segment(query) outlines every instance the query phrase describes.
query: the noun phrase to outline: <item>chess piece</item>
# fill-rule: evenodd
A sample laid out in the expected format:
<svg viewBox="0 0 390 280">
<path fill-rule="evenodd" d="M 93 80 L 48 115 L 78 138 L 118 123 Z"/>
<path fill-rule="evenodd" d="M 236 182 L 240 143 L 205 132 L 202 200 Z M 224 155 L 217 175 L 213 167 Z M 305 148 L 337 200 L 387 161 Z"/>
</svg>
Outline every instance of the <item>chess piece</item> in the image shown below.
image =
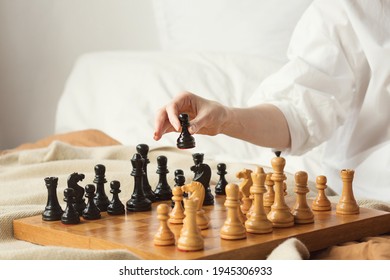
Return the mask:
<svg viewBox="0 0 390 280">
<path fill-rule="evenodd" d="M 181 124 L 182 130 L 177 140 L 177 147 L 180 149 L 187 149 L 194 148 L 195 146 L 195 141 L 194 137 L 190 134 L 188 130 L 189 124 L 189 118 L 188 114 L 179 114 L 179 120 Z"/>
<path fill-rule="evenodd" d="M 81 214 L 86 206 L 84 195 L 85 191 L 84 188 L 77 184 L 85 178 L 85 174 L 75 173 L 77 172 L 70 174 L 67 180 L 67 184 L 68 188 L 72 188 L 74 191 L 75 198 L 74 202 L 74 206 L 75 206 L 77 212 L 81 215 Z"/>
<path fill-rule="evenodd" d="M 239 201 L 239 188 L 237 184 L 229 183 L 226 187 L 226 199 L 224 205 L 227 209 L 227 216 L 224 224 L 220 230 L 220 237 L 223 239 L 233 240 L 242 239 L 246 238 L 246 231 L 245 227 L 241 221 L 238 214 L 238 210 L 240 206 Z"/>
<path fill-rule="evenodd" d="M 179 175 L 185 176 L 184 175 L 184 171 L 181 169 L 177 169 L 174 171 L 174 175 L 175 177 Z"/>
<path fill-rule="evenodd" d="M 107 181 L 105 177 L 105 175 L 106 169 L 104 165 L 100 164 L 99 164 L 94 167 L 95 175 L 95 177 L 93 181 L 96 185 L 96 191 L 94 199 L 94 202 L 101 212 L 103 212 L 107 211 L 107 208 L 110 202 L 105 192 L 105 188 L 104 186 Z"/>
<path fill-rule="evenodd" d="M 152 202 L 145 196 L 143 189 L 142 181 L 143 171 L 143 164 L 144 160 L 139 153 L 135 153 L 131 159 L 131 163 L 133 168 L 131 174 L 134 178 L 134 184 L 133 193 L 131 197 L 126 204 L 126 209 L 129 211 L 136 212 L 147 211 L 151 210 L 151 206 Z"/>
<path fill-rule="evenodd" d="M 305 224 L 314 222 L 314 217 L 313 213 L 309 207 L 307 203 L 306 195 L 309 191 L 307 186 L 308 182 L 308 174 L 304 171 L 299 171 L 295 173 L 295 186 L 294 191 L 296 194 L 296 201 L 291 213 L 293 214 L 295 224 Z"/>
<path fill-rule="evenodd" d="M 247 215 L 251 214 L 249 212 L 249 211 L 245 214 L 243 213 L 241 209 L 242 205 L 242 203 L 243 195 L 241 191 L 239 191 L 238 198 L 238 202 L 240 206 L 239 206 L 237 210 L 239 218 L 243 225 L 247 219 Z"/>
<path fill-rule="evenodd" d="M 176 224 L 182 224 L 185 217 L 184 212 L 183 203 L 182 205 L 183 199 L 183 192 L 181 186 L 175 186 L 172 191 L 173 195 L 172 199 L 174 203 L 174 206 L 170 214 L 169 223 Z M 179 175 L 177 176 L 181 177 L 185 176 Z"/>
<path fill-rule="evenodd" d="M 358 214 L 359 212 L 359 207 L 354 197 L 352 185 L 352 183 L 354 175 L 354 170 L 347 169 L 343 169 L 340 173 L 341 178 L 343 183 L 342 193 L 338 203 L 336 206 L 336 214 L 348 215 L 351 214 Z"/>
<path fill-rule="evenodd" d="M 263 197 L 264 203 L 264 208 L 267 214 L 270 210 L 272 205 L 273 205 L 275 196 L 274 187 L 274 183 L 271 179 L 272 173 L 270 172 L 266 174 L 266 179 L 265 183 L 267 191 L 264 195 Z"/>
<path fill-rule="evenodd" d="M 205 211 L 203 209 L 203 201 L 205 197 L 205 192 L 204 188 L 201 183 L 196 181 L 192 181 L 192 182 L 183 186 L 182 187 L 183 192 L 188 193 L 190 193 L 189 199 L 190 199 L 198 201 L 197 209 L 196 214 L 196 221 L 198 226 L 201 230 L 206 229 L 209 227 L 209 218 L 205 215 Z"/>
<path fill-rule="evenodd" d="M 272 232 L 273 228 L 272 229 L 272 224 L 267 218 L 266 211 L 265 213 L 263 202 L 263 195 L 266 191 L 265 185 L 266 175 L 262 167 L 257 167 L 255 171 L 251 174 L 253 185 L 250 190 L 253 195 L 253 208 L 250 215 L 246 221 L 245 224 L 246 231 L 252 233 L 267 233 Z"/>
<path fill-rule="evenodd" d="M 196 221 L 196 216 L 197 209 L 199 202 L 195 199 L 189 199 L 184 199 L 185 218 L 183 221 L 183 226 L 180 232 L 180 236 L 177 243 L 177 248 L 182 251 L 196 251 L 204 249 L 204 240 L 202 236 L 199 228 Z"/>
<path fill-rule="evenodd" d="M 66 203 L 66 207 L 61 217 L 61 222 L 64 224 L 76 224 L 80 223 L 80 215 L 75 208 L 74 203 L 74 190 L 71 188 L 66 188 L 64 191 L 64 200 Z"/>
<path fill-rule="evenodd" d="M 176 169 L 174 173 L 175 175 L 174 182 L 175 180 L 175 185 L 173 189 L 175 189 L 175 187 L 179 187 L 181 188 L 185 183 L 185 179 L 183 171 L 180 169 Z M 175 205 L 175 201 L 172 196 L 172 201 L 171 206 L 173 209 Z M 183 193 L 180 195 L 184 197 L 187 197 L 187 193 Z M 182 204 L 183 207 L 183 203 L 182 199 L 180 203 Z M 174 197 L 173 191 L 172 189 L 172 193 Z M 185 194 L 185 196 L 183 195 Z"/>
<path fill-rule="evenodd" d="M 225 188 L 228 183 L 225 177 L 226 173 L 227 175 L 226 168 L 226 164 L 222 163 L 219 163 L 217 166 L 217 174 L 219 175 L 219 179 L 216 185 L 215 189 L 215 193 L 218 195 L 226 195 Z"/>
<path fill-rule="evenodd" d="M 125 208 L 124 204 L 120 201 L 119 196 L 120 191 L 121 193 L 120 186 L 120 182 L 116 180 L 114 180 L 110 182 L 110 188 L 111 188 L 110 192 L 112 195 L 112 199 L 110 203 L 107 208 L 107 213 L 111 215 L 120 215 L 125 214 Z"/>
<path fill-rule="evenodd" d="M 211 191 L 210 185 L 211 175 L 211 170 L 210 166 L 204 163 L 203 162 L 204 158 L 204 154 L 202 153 L 194 153 L 193 156 L 194 165 L 189 169 L 194 172 L 194 176 L 193 181 L 197 181 L 201 183 L 205 189 L 205 198 L 203 202 L 203 205 L 214 205 L 214 197 Z"/>
<path fill-rule="evenodd" d="M 175 237 L 173 233 L 170 229 L 167 221 L 169 217 L 169 213 L 170 209 L 168 205 L 166 204 L 159 204 L 157 207 L 157 218 L 160 222 L 160 225 L 158 230 L 154 237 L 154 244 L 156 245 L 163 246 L 174 245 L 175 243 Z"/>
<path fill-rule="evenodd" d="M 274 202 L 269 213 L 267 214 L 267 218 L 271 221 L 274 227 L 290 227 L 294 225 L 294 217 L 291 213 L 289 208 L 286 203 L 284 197 L 284 191 L 283 182 L 287 179 L 285 173 L 284 175 L 285 159 L 282 157 L 278 156 L 271 159 L 271 164 L 274 171 L 271 177 L 271 180 L 274 181 L 274 187 L 275 195 Z"/>
<path fill-rule="evenodd" d="M 44 179 L 48 194 L 46 206 L 43 213 L 42 214 L 42 219 L 45 221 L 54 221 L 61 220 L 61 217 L 63 213 L 63 211 L 59 203 L 57 195 L 58 177 L 47 177 Z"/>
<path fill-rule="evenodd" d="M 280 157 L 281 155 L 281 151 L 274 150 L 274 153 L 276 157 Z"/>
<path fill-rule="evenodd" d="M 94 201 L 95 191 L 95 185 L 91 184 L 87 184 L 85 188 L 86 196 L 88 199 L 87 205 L 86 206 L 82 213 L 82 217 L 87 220 L 93 220 L 100 219 L 101 217 L 100 211 L 98 207 L 96 205 Z"/>
<path fill-rule="evenodd" d="M 177 186 L 181 186 L 185 184 L 185 180 L 184 171 L 181 169 L 176 169 L 174 172 L 174 176 L 175 180 L 174 178 L 175 183 Z"/>
<path fill-rule="evenodd" d="M 241 209 L 242 212 L 245 216 L 251 207 L 252 201 L 250 197 L 250 189 L 253 183 L 252 180 L 251 176 L 252 170 L 248 169 L 244 169 L 242 170 L 236 174 L 237 179 L 242 179 L 241 183 L 239 185 L 239 189 L 242 195 L 241 202 L 242 200 Z"/>
<path fill-rule="evenodd" d="M 157 199 L 155 194 L 150 184 L 148 179 L 147 166 L 150 162 L 148 158 L 149 146 L 145 144 L 140 144 L 136 146 L 137 153 L 138 152 L 144 160 L 143 169 L 143 173 L 144 171 L 142 178 L 143 187 L 145 195 L 150 201 L 155 202 Z"/>
<path fill-rule="evenodd" d="M 156 173 L 159 174 L 159 180 L 154 192 L 158 201 L 160 201 L 171 200 L 172 196 L 172 190 L 170 186 L 167 181 L 167 175 L 169 172 L 167 168 L 167 157 L 165 156 L 160 156 L 158 157 L 157 158 L 157 169 Z"/>
<path fill-rule="evenodd" d="M 321 175 L 316 177 L 316 187 L 318 191 L 316 198 L 312 203 L 312 210 L 315 211 L 327 211 L 331 210 L 331 203 L 327 197 L 325 193 L 325 189 L 327 188 L 326 182 L 327 184 L 327 180 L 326 176 Z"/>
<path fill-rule="evenodd" d="M 175 180 L 174 178 L 176 185 L 180 185 L 176 182 L 176 179 L 178 175 L 182 175 L 184 179 L 184 182 L 179 186 L 183 186 L 185 183 L 184 171 L 181 169 L 176 169 L 174 172 Z M 188 194 L 187 193 L 183 193 L 183 197 L 188 197 Z M 183 207 L 184 207 L 183 201 L 182 203 Z"/>
</svg>

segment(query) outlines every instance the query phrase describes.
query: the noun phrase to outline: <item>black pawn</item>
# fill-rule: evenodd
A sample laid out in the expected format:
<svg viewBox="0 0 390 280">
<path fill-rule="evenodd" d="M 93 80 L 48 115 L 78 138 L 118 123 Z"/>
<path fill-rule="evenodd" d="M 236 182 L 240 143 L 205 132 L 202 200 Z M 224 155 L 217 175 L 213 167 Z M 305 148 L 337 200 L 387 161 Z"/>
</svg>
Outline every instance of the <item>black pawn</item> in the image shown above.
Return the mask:
<svg viewBox="0 0 390 280">
<path fill-rule="evenodd" d="M 93 182 L 96 184 L 96 193 L 94 198 L 94 202 L 101 212 L 103 212 L 107 211 L 107 208 L 110 202 L 105 192 L 104 184 L 108 182 L 107 181 L 105 177 L 105 175 L 106 169 L 104 165 L 100 164 L 99 164 L 94 167 L 95 172 L 95 177 Z"/>
<path fill-rule="evenodd" d="M 177 175 L 184 175 L 184 171 L 181 169 L 176 169 L 174 172 L 174 173 L 175 179 Z"/>
<path fill-rule="evenodd" d="M 281 151 L 274 151 L 274 153 L 276 157 L 280 157 L 281 153 Z"/>
<path fill-rule="evenodd" d="M 195 146 L 195 141 L 194 137 L 190 134 L 188 130 L 189 124 L 189 118 L 188 114 L 179 114 L 179 120 L 181 124 L 182 130 L 177 140 L 177 147 L 180 149 L 187 149 L 194 148 Z"/>
<path fill-rule="evenodd" d="M 136 148 L 138 153 L 139 153 L 144 160 L 143 169 L 144 174 L 143 172 L 142 180 L 144 192 L 146 197 L 154 203 L 157 199 L 155 193 L 154 193 L 150 184 L 148 180 L 147 167 L 147 165 L 151 162 L 148 158 L 149 146 L 145 144 L 138 144 Z"/>
<path fill-rule="evenodd" d="M 176 177 L 179 175 L 183 175 L 184 177 L 184 171 L 181 169 L 177 169 L 174 171 L 175 181 L 176 183 Z M 188 193 L 186 192 L 184 192 L 183 195 L 183 197 L 188 197 Z"/>
<path fill-rule="evenodd" d="M 113 215 L 121 215 L 125 213 L 125 208 L 124 204 L 120 201 L 119 196 L 120 191 L 121 193 L 120 186 L 120 182 L 115 180 L 110 182 L 110 188 L 111 188 L 110 192 L 112 195 L 112 199 L 110 203 L 107 208 L 107 213 Z"/>
<path fill-rule="evenodd" d="M 169 172 L 167 168 L 167 157 L 165 156 L 160 156 L 158 157 L 157 158 L 157 169 L 156 173 L 159 174 L 159 180 L 157 185 L 155 189 L 155 193 L 158 201 L 172 200 L 172 190 L 167 181 L 167 175 Z"/>
<path fill-rule="evenodd" d="M 215 188 L 215 193 L 218 195 L 226 195 L 225 188 L 228 183 L 225 177 L 226 173 L 227 175 L 226 168 L 226 164 L 222 163 L 219 163 L 217 166 L 217 174 L 220 176 Z"/>
<path fill-rule="evenodd" d="M 57 195 L 58 178 L 56 177 L 46 177 L 44 180 L 48 191 L 48 195 L 47 202 L 44 212 L 42 214 L 42 219 L 46 221 L 54 221 L 61 220 L 61 217 L 63 213 L 63 211 L 59 203 Z"/>
<path fill-rule="evenodd" d="M 64 212 L 61 217 L 61 222 L 65 224 L 76 224 L 80 223 L 80 215 L 77 211 L 74 205 L 74 190 L 71 188 L 66 188 L 64 191 L 64 200 L 66 203 L 66 208 Z"/>
<path fill-rule="evenodd" d="M 100 219 L 101 217 L 100 211 L 98 207 L 96 205 L 94 201 L 95 191 L 95 185 L 91 184 L 87 184 L 85 188 L 86 195 L 85 195 L 88 199 L 87 205 L 82 213 L 82 217 L 87 220 L 93 220 Z"/>
<path fill-rule="evenodd" d="M 214 197 L 211 191 L 210 185 L 211 175 L 212 175 L 210 166 L 204 163 L 203 162 L 204 158 L 204 154 L 200 153 L 197 153 L 193 154 L 193 160 L 195 164 L 193 167 L 192 165 L 190 170 L 194 172 L 194 176 L 193 181 L 201 182 L 205 189 L 205 196 L 204 200 L 203 205 L 213 205 L 214 203 Z"/>
<path fill-rule="evenodd" d="M 126 204 L 126 210 L 134 212 L 146 211 L 151 210 L 151 206 L 152 202 L 145 196 L 142 183 L 143 169 L 143 164 L 144 160 L 139 153 L 136 153 L 131 160 L 131 162 L 133 169 L 130 175 L 134 177 L 134 186 L 133 193 L 131 197 Z"/>
<path fill-rule="evenodd" d="M 175 174 L 176 174 L 174 179 L 175 183 L 175 187 L 180 187 L 184 185 L 185 184 L 185 180 L 186 180 L 184 175 L 182 174 L 184 173 L 176 172 L 177 171 L 176 169 Z M 171 203 L 172 208 L 174 207 L 175 203 L 172 199 L 172 205 Z M 182 203 L 184 206 L 183 200 Z M 183 194 L 184 196 L 184 193 Z"/>
</svg>

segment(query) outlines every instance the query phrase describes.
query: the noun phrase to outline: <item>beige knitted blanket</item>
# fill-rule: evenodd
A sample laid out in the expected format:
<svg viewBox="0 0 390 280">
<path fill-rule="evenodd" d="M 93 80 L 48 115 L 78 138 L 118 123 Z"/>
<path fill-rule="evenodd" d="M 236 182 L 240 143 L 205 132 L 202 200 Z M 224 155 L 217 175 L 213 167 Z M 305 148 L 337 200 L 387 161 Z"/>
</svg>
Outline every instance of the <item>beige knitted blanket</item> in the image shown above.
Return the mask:
<svg viewBox="0 0 390 280">
<path fill-rule="evenodd" d="M 63 199 L 63 191 L 67 186 L 67 177 L 74 172 L 82 173 L 86 176 L 82 183 L 92 183 L 95 175 L 93 167 L 97 164 L 102 164 L 106 166 L 106 181 L 119 180 L 121 183 L 121 197 L 130 197 L 133 189 L 133 179 L 130 175 L 132 168 L 130 160 L 136 151 L 135 147 L 118 145 L 102 147 L 77 147 L 63 142 L 55 141 L 45 148 L 22 150 L 4 154 L 0 158 L 0 207 L 0 259 L 132 259 L 136 257 L 127 251 L 112 251 L 82 250 L 57 247 L 40 246 L 14 239 L 13 234 L 12 221 L 17 218 L 41 214 L 45 207 L 47 200 L 47 191 L 43 178 L 50 176 L 58 177 L 58 185 L 57 192 L 60 203 L 65 210 Z M 168 180 L 173 182 L 174 169 L 190 170 L 193 163 L 191 154 L 174 148 L 165 147 L 151 148 L 149 154 L 150 163 L 148 167 L 150 171 L 149 181 L 152 186 L 157 184 L 158 176 L 151 171 L 157 169 L 156 158 L 161 155 L 167 156 L 169 169 Z M 214 174 L 211 184 L 215 184 L 218 175 Z M 211 168 L 216 169 L 216 163 L 209 162 Z M 231 167 L 233 171 L 243 166 Z"/>
<path fill-rule="evenodd" d="M 84 184 L 92 182 L 94 178 L 94 165 L 99 164 L 106 165 L 106 181 L 117 180 L 121 182 L 122 197 L 130 197 L 132 192 L 133 184 L 130 174 L 132 169 L 130 159 L 136 151 L 135 147 L 119 145 L 95 147 L 81 147 L 58 141 L 53 141 L 49 146 L 36 149 L 21 149 L 0 155 L 0 259 L 135 259 L 136 257 L 126 250 L 86 250 L 49 246 L 41 246 L 17 240 L 13 236 L 12 221 L 18 218 L 41 214 L 47 202 L 47 190 L 44 183 L 44 178 L 50 176 L 58 177 L 58 195 L 60 202 L 64 207 L 63 196 L 63 190 L 67 187 L 66 180 L 70 173 L 77 172 L 85 174 Z M 181 151 L 175 148 L 165 147 L 151 147 L 149 154 L 150 163 L 147 169 L 152 170 L 157 169 L 156 158 L 161 155 L 167 156 L 169 169 L 168 180 L 173 181 L 173 174 L 175 169 L 189 170 L 193 163 L 191 154 L 186 151 Z M 322 253 L 319 258 L 353 258 L 361 259 L 369 258 L 360 251 L 369 251 L 370 258 L 390 258 L 390 253 L 378 256 L 365 247 L 352 256 L 346 255 L 343 249 L 341 253 L 336 250 L 345 247 L 336 246 Z M 227 180 L 231 182 L 238 181 L 235 177 L 235 172 L 244 168 L 254 168 L 240 163 L 229 163 L 229 168 L 234 171 L 227 174 Z M 390 211 L 390 205 L 369 200 L 357 202 L 362 206 Z M 376 244 L 381 243 L 389 253 L 390 240 L 385 237 L 379 237 L 384 239 L 379 241 L 375 239 Z M 289 242 L 293 245 L 285 244 L 290 252 L 297 253 L 297 247 L 294 242 Z M 156 185 L 158 177 L 153 175 L 148 177 L 151 185 Z M 373 241 L 368 239 L 354 243 L 355 247 Z M 208 159 L 209 166 L 215 170 L 218 163 Z M 211 184 L 216 184 L 218 176 L 214 171 Z M 277 256 L 273 258 L 288 258 L 287 255 Z M 330 197 L 332 201 L 337 201 L 338 197 Z M 293 188 L 289 184 L 288 189 Z M 308 194 L 313 196 L 314 192 Z M 349 243 L 344 246 L 353 245 Z M 351 248 L 346 251 L 351 252 Z M 293 181 L 288 178 L 289 182 Z"/>
</svg>

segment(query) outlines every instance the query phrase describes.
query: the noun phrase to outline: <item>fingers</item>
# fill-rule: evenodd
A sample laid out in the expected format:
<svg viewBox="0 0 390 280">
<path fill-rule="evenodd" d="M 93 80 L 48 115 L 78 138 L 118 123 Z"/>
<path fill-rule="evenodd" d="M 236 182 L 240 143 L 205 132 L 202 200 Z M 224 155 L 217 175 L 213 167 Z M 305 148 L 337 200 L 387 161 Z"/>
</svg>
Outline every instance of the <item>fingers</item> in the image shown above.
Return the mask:
<svg viewBox="0 0 390 280">
<path fill-rule="evenodd" d="M 179 122 L 178 116 L 179 114 L 178 109 L 176 103 L 172 102 L 166 106 L 166 111 L 167 117 L 171 126 L 177 131 L 179 131 L 181 127 L 180 120 Z"/>
<path fill-rule="evenodd" d="M 195 119 L 190 122 L 189 131 L 192 135 L 197 132 L 202 128 L 203 123 L 207 122 L 207 118 L 202 117 L 200 118 L 197 116 L 198 112 L 204 102 L 202 98 L 196 95 L 189 92 L 183 92 L 175 97 L 171 102 L 162 108 L 158 111 L 155 120 L 155 128 L 154 139 L 157 140 L 161 139 L 162 135 L 169 132 L 181 130 L 181 125 L 178 117 L 180 113 L 188 113 L 190 117 Z"/>
<path fill-rule="evenodd" d="M 190 120 L 190 125 L 188 128 L 188 132 L 189 130 L 190 134 L 195 134 L 199 132 L 205 126 L 209 120 L 209 118 L 208 118 L 202 114 L 197 116 L 191 121 Z"/>
<path fill-rule="evenodd" d="M 155 130 L 153 138 L 157 141 L 161 139 L 162 135 L 170 131 L 173 131 L 173 128 L 170 123 L 168 119 L 167 113 L 165 107 L 162 107 L 157 113 L 155 119 Z"/>
<path fill-rule="evenodd" d="M 163 134 L 174 131 L 178 131 L 182 128 L 178 118 L 179 112 L 179 107 L 186 107 L 182 105 L 187 102 L 185 100 L 187 97 L 183 94 L 176 96 L 168 105 L 161 108 L 157 113 L 155 119 L 155 130 L 153 138 L 157 141 L 160 140 Z"/>
</svg>

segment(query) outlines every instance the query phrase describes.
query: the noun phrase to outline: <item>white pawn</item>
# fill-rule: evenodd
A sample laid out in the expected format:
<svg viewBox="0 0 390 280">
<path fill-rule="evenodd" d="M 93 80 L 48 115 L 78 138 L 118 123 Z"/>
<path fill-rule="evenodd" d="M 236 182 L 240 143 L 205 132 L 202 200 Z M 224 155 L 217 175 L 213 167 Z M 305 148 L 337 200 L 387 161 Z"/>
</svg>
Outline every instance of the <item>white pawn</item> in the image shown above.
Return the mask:
<svg viewBox="0 0 390 280">
<path fill-rule="evenodd" d="M 226 199 L 224 204 L 227 209 L 227 216 L 223 226 L 220 231 L 220 235 L 222 239 L 234 240 L 238 239 L 242 239 L 246 238 L 246 230 L 241 220 L 238 212 L 240 207 L 239 198 L 239 188 L 237 184 L 230 183 L 226 187 L 225 192 L 226 190 Z"/>
<path fill-rule="evenodd" d="M 172 193 L 173 195 L 172 199 L 174 202 L 174 206 L 169 216 L 171 216 L 170 217 L 168 221 L 173 224 L 182 224 L 185 217 L 184 213 L 184 209 L 182 205 L 183 197 L 183 192 L 181 186 L 177 186 L 172 189 Z"/>
<path fill-rule="evenodd" d="M 266 180 L 265 183 L 267 191 L 263 196 L 264 207 L 267 214 L 268 214 L 269 211 L 270 213 L 271 207 L 273 205 L 275 196 L 274 187 L 274 183 L 271 179 L 272 175 L 272 172 L 268 172 L 266 176 Z"/>
<path fill-rule="evenodd" d="M 173 233 L 168 226 L 169 213 L 170 209 L 168 205 L 166 204 L 159 204 L 157 208 L 157 214 L 158 214 L 157 218 L 160 222 L 160 226 L 157 233 L 155 234 L 154 239 L 154 244 L 162 246 L 173 245 L 175 244 L 175 237 Z"/>
<path fill-rule="evenodd" d="M 327 211 L 331 210 L 331 203 L 327 197 L 325 193 L 325 189 L 327 188 L 326 182 L 327 184 L 327 178 L 322 175 L 318 175 L 316 179 L 316 187 L 318 191 L 316 198 L 312 203 L 312 210 L 315 211 Z"/>
<path fill-rule="evenodd" d="M 308 180 L 308 174 L 304 171 L 299 171 L 295 173 L 295 187 L 294 191 L 296 194 L 296 201 L 292 211 L 293 217 L 294 215 L 294 220 L 296 224 L 305 224 L 314 222 L 314 217 L 313 213 L 309 207 L 307 203 L 306 195 L 309 191 L 307 186 Z"/>
</svg>

